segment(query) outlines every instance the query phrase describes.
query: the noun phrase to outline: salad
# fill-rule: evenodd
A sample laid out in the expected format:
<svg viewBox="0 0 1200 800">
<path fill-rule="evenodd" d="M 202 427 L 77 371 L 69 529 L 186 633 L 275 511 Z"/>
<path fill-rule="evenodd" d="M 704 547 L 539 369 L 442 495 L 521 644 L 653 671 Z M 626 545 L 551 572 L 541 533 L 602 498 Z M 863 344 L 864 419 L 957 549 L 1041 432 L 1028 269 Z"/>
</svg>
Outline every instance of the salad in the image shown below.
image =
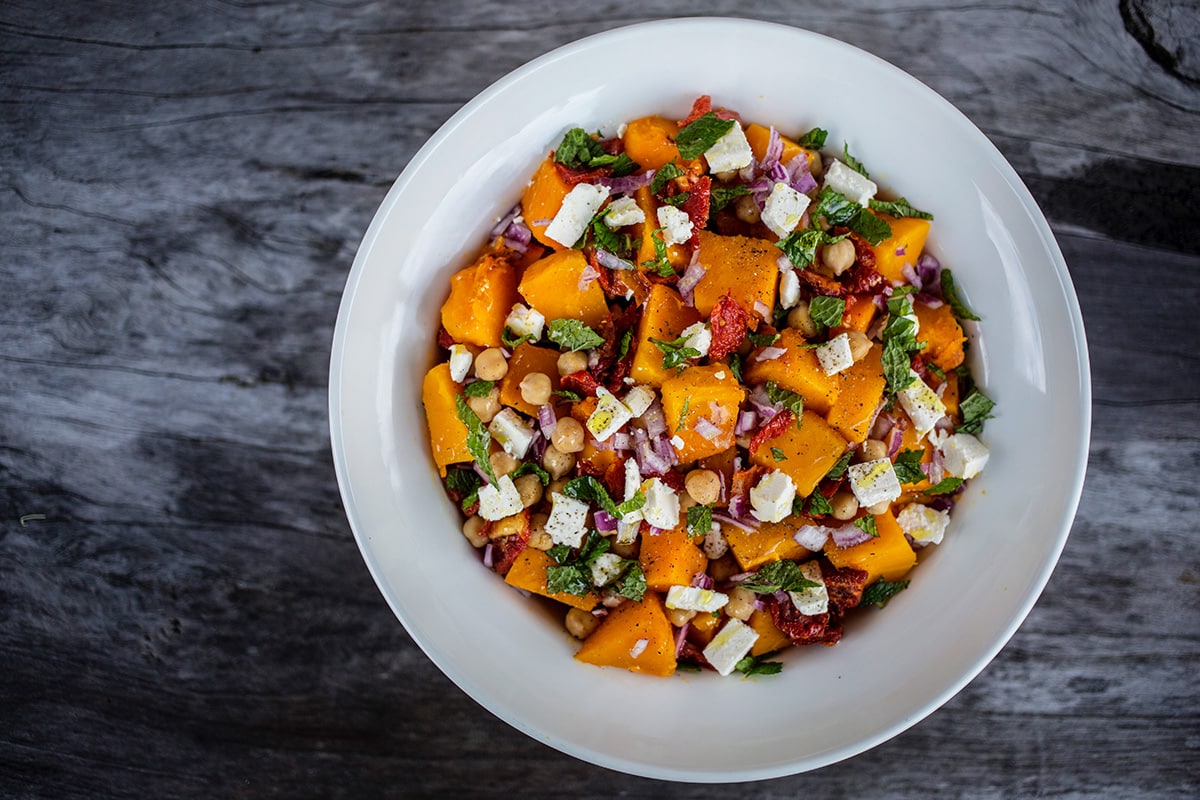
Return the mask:
<svg viewBox="0 0 1200 800">
<path fill-rule="evenodd" d="M 699 97 L 683 121 L 653 116 L 630 121 L 613 138 L 571 129 L 536 169 L 518 205 L 500 220 L 476 261 L 452 277 L 437 336 L 440 358 L 422 383 L 432 455 L 449 497 L 464 513 L 462 532 L 487 567 L 516 589 L 559 607 L 581 662 L 664 676 L 686 668 L 768 675 L 782 668 L 772 657 L 788 647 L 837 643 L 853 610 L 882 607 L 905 586 L 923 548 L 942 542 L 956 500 L 990 455 L 978 436 L 994 408 L 966 368 L 963 320 L 979 320 L 957 295 L 953 273 L 924 249 L 933 217 L 902 198 L 886 199 L 848 147 L 826 149 L 827 132 L 817 127 L 790 138 Z"/>
</svg>

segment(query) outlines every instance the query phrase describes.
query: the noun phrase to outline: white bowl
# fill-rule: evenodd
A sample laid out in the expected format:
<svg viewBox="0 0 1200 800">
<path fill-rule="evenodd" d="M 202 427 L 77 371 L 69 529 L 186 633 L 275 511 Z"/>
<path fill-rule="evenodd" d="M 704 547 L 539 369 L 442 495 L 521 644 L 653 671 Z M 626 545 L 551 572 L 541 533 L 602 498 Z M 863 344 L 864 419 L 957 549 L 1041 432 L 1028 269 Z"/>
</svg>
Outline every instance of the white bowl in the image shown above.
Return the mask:
<svg viewBox="0 0 1200 800">
<path fill-rule="evenodd" d="M 941 97 L 904 72 L 850 45 L 791 27 L 733 19 L 684 19 L 635 25 L 584 39 L 540 57 L 497 82 L 457 112 L 412 159 L 383 202 L 356 255 L 339 312 L 331 359 L 330 420 L 336 469 L 349 520 L 368 567 L 392 609 L 424 652 L 473 699 L 527 735 L 579 758 L 624 772 L 670 780 L 714 782 L 768 778 L 810 770 L 852 756 L 895 736 L 942 705 L 983 669 L 1016 630 L 1041 592 L 1064 545 L 1082 488 L 1090 426 L 1090 386 L 1083 324 L 1065 263 L 1044 218 L 1014 171 L 978 129 Z M 746 680 L 707 673 L 659 679 L 581 664 L 563 627 L 478 564 L 432 466 L 420 398 L 421 378 L 433 361 L 439 308 L 448 292 L 448 278 L 480 249 L 493 222 L 513 205 L 538 162 L 568 127 L 614 130 L 619 123 L 654 112 L 681 119 L 700 93 L 752 120 L 797 133 L 817 124 L 829 130 L 831 149 L 846 141 L 882 185 L 936 215 L 929 249 L 952 268 L 969 303 L 985 319 L 971 350 L 972 367 L 998 409 L 983 433 L 993 456 L 957 508 L 944 543 L 923 556 L 910 587 L 882 610 L 861 611 L 838 646 L 790 650 L 781 675 Z"/>
</svg>

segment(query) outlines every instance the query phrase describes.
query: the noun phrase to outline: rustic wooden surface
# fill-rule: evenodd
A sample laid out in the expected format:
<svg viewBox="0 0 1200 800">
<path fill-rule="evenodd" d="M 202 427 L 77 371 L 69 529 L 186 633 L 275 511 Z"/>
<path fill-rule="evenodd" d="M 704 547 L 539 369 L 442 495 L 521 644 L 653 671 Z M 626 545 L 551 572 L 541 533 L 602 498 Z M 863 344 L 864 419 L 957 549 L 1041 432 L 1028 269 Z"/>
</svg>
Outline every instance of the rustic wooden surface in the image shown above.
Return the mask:
<svg viewBox="0 0 1200 800">
<path fill-rule="evenodd" d="M 1200 559 L 1196 549 L 1200 316 L 1200 12 L 1194 2 L 956 3 L 941 0 L 791 4 L 632 2 L 574 3 L 229 0 L 183 3 L 6 0 L 0 4 L 0 477 L 0 795 L 11 797 L 335 796 L 600 797 L 1196 797 L 1200 792 Z M 1095 399 L 1093 441 L 1084 498 L 1062 561 L 1034 612 L 992 666 L 944 708 L 896 739 L 862 756 L 811 774 L 738 787 L 674 785 L 612 773 L 560 754 L 510 729 L 463 695 L 416 648 L 382 601 L 359 556 L 338 502 L 325 417 L 329 344 L 339 296 L 358 241 L 389 185 L 421 143 L 465 101 L 510 69 L 580 35 L 670 14 L 750 14 L 814 29 L 862 46 L 916 75 L 963 109 L 1007 155 L 1045 209 L 1072 270 L 1090 337 Z"/>
</svg>

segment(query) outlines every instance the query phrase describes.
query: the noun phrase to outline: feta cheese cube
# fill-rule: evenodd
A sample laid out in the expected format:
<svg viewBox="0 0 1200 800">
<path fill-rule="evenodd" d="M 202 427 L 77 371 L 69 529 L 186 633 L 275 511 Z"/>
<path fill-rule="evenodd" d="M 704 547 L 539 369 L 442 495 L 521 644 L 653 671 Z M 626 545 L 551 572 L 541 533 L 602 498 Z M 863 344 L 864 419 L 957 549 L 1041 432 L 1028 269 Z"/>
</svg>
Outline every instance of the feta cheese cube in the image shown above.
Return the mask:
<svg viewBox="0 0 1200 800">
<path fill-rule="evenodd" d="M 896 517 L 897 522 L 905 534 L 911 537 L 914 541 L 929 544 L 938 544 L 942 541 L 945 530 L 949 522 L 949 512 L 939 511 L 918 503 L 911 503 L 899 512 Z"/>
<path fill-rule="evenodd" d="M 728 550 L 728 542 L 725 538 L 720 523 L 713 522 L 709 531 L 705 536 L 703 544 L 703 549 L 706 555 L 709 559 L 714 560 L 721 558 Z"/>
<path fill-rule="evenodd" d="M 612 202 L 603 218 L 606 225 L 613 229 L 630 225 L 643 223 L 646 216 L 633 197 L 621 197 Z"/>
<path fill-rule="evenodd" d="M 783 308 L 788 309 L 795 307 L 799 301 L 800 297 L 800 283 L 795 270 L 791 269 L 786 269 L 781 275 L 779 289 L 779 293 L 780 303 Z"/>
<path fill-rule="evenodd" d="M 810 202 L 809 197 L 797 191 L 784 182 L 776 182 L 764 205 L 761 215 L 762 222 L 781 239 L 791 233 L 799 223 Z"/>
<path fill-rule="evenodd" d="M 624 468 L 625 473 L 624 480 L 624 501 L 630 500 L 642 486 L 642 477 L 636 459 L 630 458 L 626 460 Z M 638 512 L 630 512 L 640 514 L 640 508 Z"/>
<path fill-rule="evenodd" d="M 919 440 L 929 433 L 946 413 L 945 405 L 937 395 L 915 372 L 910 370 L 910 374 L 915 380 L 907 387 L 896 393 L 902 407 L 913 423 Z"/>
<path fill-rule="evenodd" d="M 819 585 L 815 587 L 807 587 L 800 590 L 787 592 L 794 606 L 800 613 L 811 616 L 827 613 L 829 609 L 829 601 L 828 592 L 821 571 L 820 565 L 815 561 L 810 561 L 800 565 L 800 571 L 804 578 Z"/>
<path fill-rule="evenodd" d="M 943 465 L 947 473 L 965 480 L 975 477 L 985 466 L 989 457 L 989 449 L 973 435 L 965 433 L 956 433 L 946 438 L 941 447 L 943 455 Z"/>
<path fill-rule="evenodd" d="M 735 120 L 732 128 L 715 142 L 704 154 L 710 170 L 712 174 L 741 169 L 751 164 L 753 157 L 753 153 L 740 123 Z"/>
<path fill-rule="evenodd" d="M 703 612 L 716 612 L 725 606 L 729 599 L 728 595 L 709 589 L 693 586 L 674 585 L 669 587 L 665 603 L 668 609 Z"/>
<path fill-rule="evenodd" d="M 697 322 L 685 328 L 681 333 L 681 337 L 685 337 L 684 343 L 684 347 L 694 349 L 699 352 L 699 357 L 707 356 L 712 343 L 712 335 L 710 329 L 702 322 Z"/>
<path fill-rule="evenodd" d="M 554 491 L 551 495 L 552 507 L 551 512 L 545 524 L 545 529 L 555 544 L 561 544 L 571 547 L 579 547 L 585 534 L 588 509 L 587 504 Z"/>
<path fill-rule="evenodd" d="M 604 441 L 626 424 L 633 416 L 630 410 L 614 395 L 602 387 L 598 387 L 596 395 L 598 402 L 596 407 L 586 422 L 586 427 L 598 441 Z"/>
<path fill-rule="evenodd" d="M 527 307 L 519 303 L 515 303 L 505 321 L 505 326 L 518 337 L 531 336 L 535 342 L 541 339 L 546 321 L 544 315 L 534 309 Z"/>
<path fill-rule="evenodd" d="M 795 486 L 790 476 L 778 470 L 773 470 L 763 477 L 750 491 L 751 515 L 763 522 L 779 522 L 792 513 L 792 504 L 796 494 Z"/>
<path fill-rule="evenodd" d="M 864 207 L 868 206 L 870 199 L 874 198 L 878 188 L 874 182 L 837 160 L 833 160 L 831 164 L 826 168 L 824 186 L 837 192 Z"/>
<path fill-rule="evenodd" d="M 668 245 L 685 243 L 692 237 L 693 225 L 687 213 L 671 205 L 666 205 L 658 208 L 656 213 L 659 225 L 663 230 L 662 234 L 664 243 Z"/>
<path fill-rule="evenodd" d="M 841 372 L 853 365 L 854 361 L 850 346 L 848 333 L 843 333 L 815 348 L 817 358 L 825 374 L 831 376 Z"/>
<path fill-rule="evenodd" d="M 479 489 L 478 495 L 479 503 L 479 515 L 484 519 L 490 521 L 496 521 L 521 512 L 524 508 L 520 495 L 511 478 L 506 475 L 499 477 L 497 483 L 483 486 Z"/>
<path fill-rule="evenodd" d="M 462 383 L 468 374 L 473 362 L 473 355 L 465 345 L 453 343 L 449 349 L 449 367 L 452 380 L 457 383 Z"/>
<path fill-rule="evenodd" d="M 615 553 L 608 552 L 597 556 L 591 565 L 591 572 L 594 585 L 598 587 L 603 587 L 619 576 L 623 569 L 623 559 Z"/>
<path fill-rule="evenodd" d="M 731 618 L 703 650 L 703 655 L 710 665 L 722 676 L 728 676 L 736 666 L 749 652 L 759 637 L 758 633 L 752 628 L 736 618 Z"/>
<path fill-rule="evenodd" d="M 617 521 L 617 534 L 615 538 L 616 543 L 621 544 L 632 544 L 636 539 L 640 531 L 642 516 L 640 511 L 625 516 Z"/>
<path fill-rule="evenodd" d="M 591 184 L 581 183 L 574 186 L 564 199 L 557 213 L 545 231 L 545 235 L 565 247 L 572 247 L 581 237 L 604 201 L 608 198 L 610 191 L 607 187 Z"/>
<path fill-rule="evenodd" d="M 670 442 L 677 451 L 681 451 L 684 447 L 685 443 L 681 436 L 675 434 L 670 440 Z"/>
<path fill-rule="evenodd" d="M 650 386 L 637 385 L 630 389 L 623 398 L 623 402 L 634 418 L 640 418 L 653 403 L 655 398 L 655 392 Z"/>
<path fill-rule="evenodd" d="M 641 511 L 643 517 L 651 526 L 662 529 L 673 529 L 679 525 L 680 500 L 677 494 L 673 489 L 656 477 L 644 483 L 641 487 L 646 496 L 646 502 Z"/>
<path fill-rule="evenodd" d="M 526 423 L 519 414 L 510 408 L 504 408 L 494 417 L 488 427 L 489 432 L 509 455 L 517 459 L 524 458 L 533 440 L 534 432 L 532 426 Z"/>
<path fill-rule="evenodd" d="M 850 465 L 847 471 L 851 489 L 861 506 L 870 507 L 882 502 L 891 502 L 901 495 L 901 487 L 890 459 L 882 458 L 876 460 Z"/>
</svg>

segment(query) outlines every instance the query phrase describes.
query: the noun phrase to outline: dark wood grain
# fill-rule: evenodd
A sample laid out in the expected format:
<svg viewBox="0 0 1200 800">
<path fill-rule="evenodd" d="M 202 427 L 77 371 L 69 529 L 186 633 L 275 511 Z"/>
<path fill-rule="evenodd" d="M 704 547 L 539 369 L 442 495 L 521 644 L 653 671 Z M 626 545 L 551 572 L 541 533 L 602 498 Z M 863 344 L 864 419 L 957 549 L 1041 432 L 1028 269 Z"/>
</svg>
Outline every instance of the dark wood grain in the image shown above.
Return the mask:
<svg viewBox="0 0 1200 800">
<path fill-rule="evenodd" d="M 9 0 L 0 5 L 0 381 L 0 791 L 10 797 L 330 796 L 609 797 L 1061 797 L 1188 798 L 1200 795 L 1200 558 L 1197 554 L 1200 382 L 1200 195 L 1200 16 L 1194 3 L 1114 2 L 968 4 L 892 1 L 816 5 L 643 2 L 145 2 Z M 325 395 L 332 322 L 355 247 L 388 186 L 419 146 L 464 102 L 504 73 L 557 45 L 618 25 L 676 14 L 747 14 L 817 30 L 868 49 L 931 84 L 975 121 L 1011 160 L 1046 211 L 1068 261 L 1088 327 L 1095 403 L 1091 457 L 1080 511 L 1061 563 L 1032 615 L 985 673 L 930 718 L 878 749 L 812 774 L 736 787 L 674 785 L 612 773 L 560 754 L 507 727 L 464 696 L 416 648 L 375 590 L 345 523 L 331 467 Z"/>
</svg>

